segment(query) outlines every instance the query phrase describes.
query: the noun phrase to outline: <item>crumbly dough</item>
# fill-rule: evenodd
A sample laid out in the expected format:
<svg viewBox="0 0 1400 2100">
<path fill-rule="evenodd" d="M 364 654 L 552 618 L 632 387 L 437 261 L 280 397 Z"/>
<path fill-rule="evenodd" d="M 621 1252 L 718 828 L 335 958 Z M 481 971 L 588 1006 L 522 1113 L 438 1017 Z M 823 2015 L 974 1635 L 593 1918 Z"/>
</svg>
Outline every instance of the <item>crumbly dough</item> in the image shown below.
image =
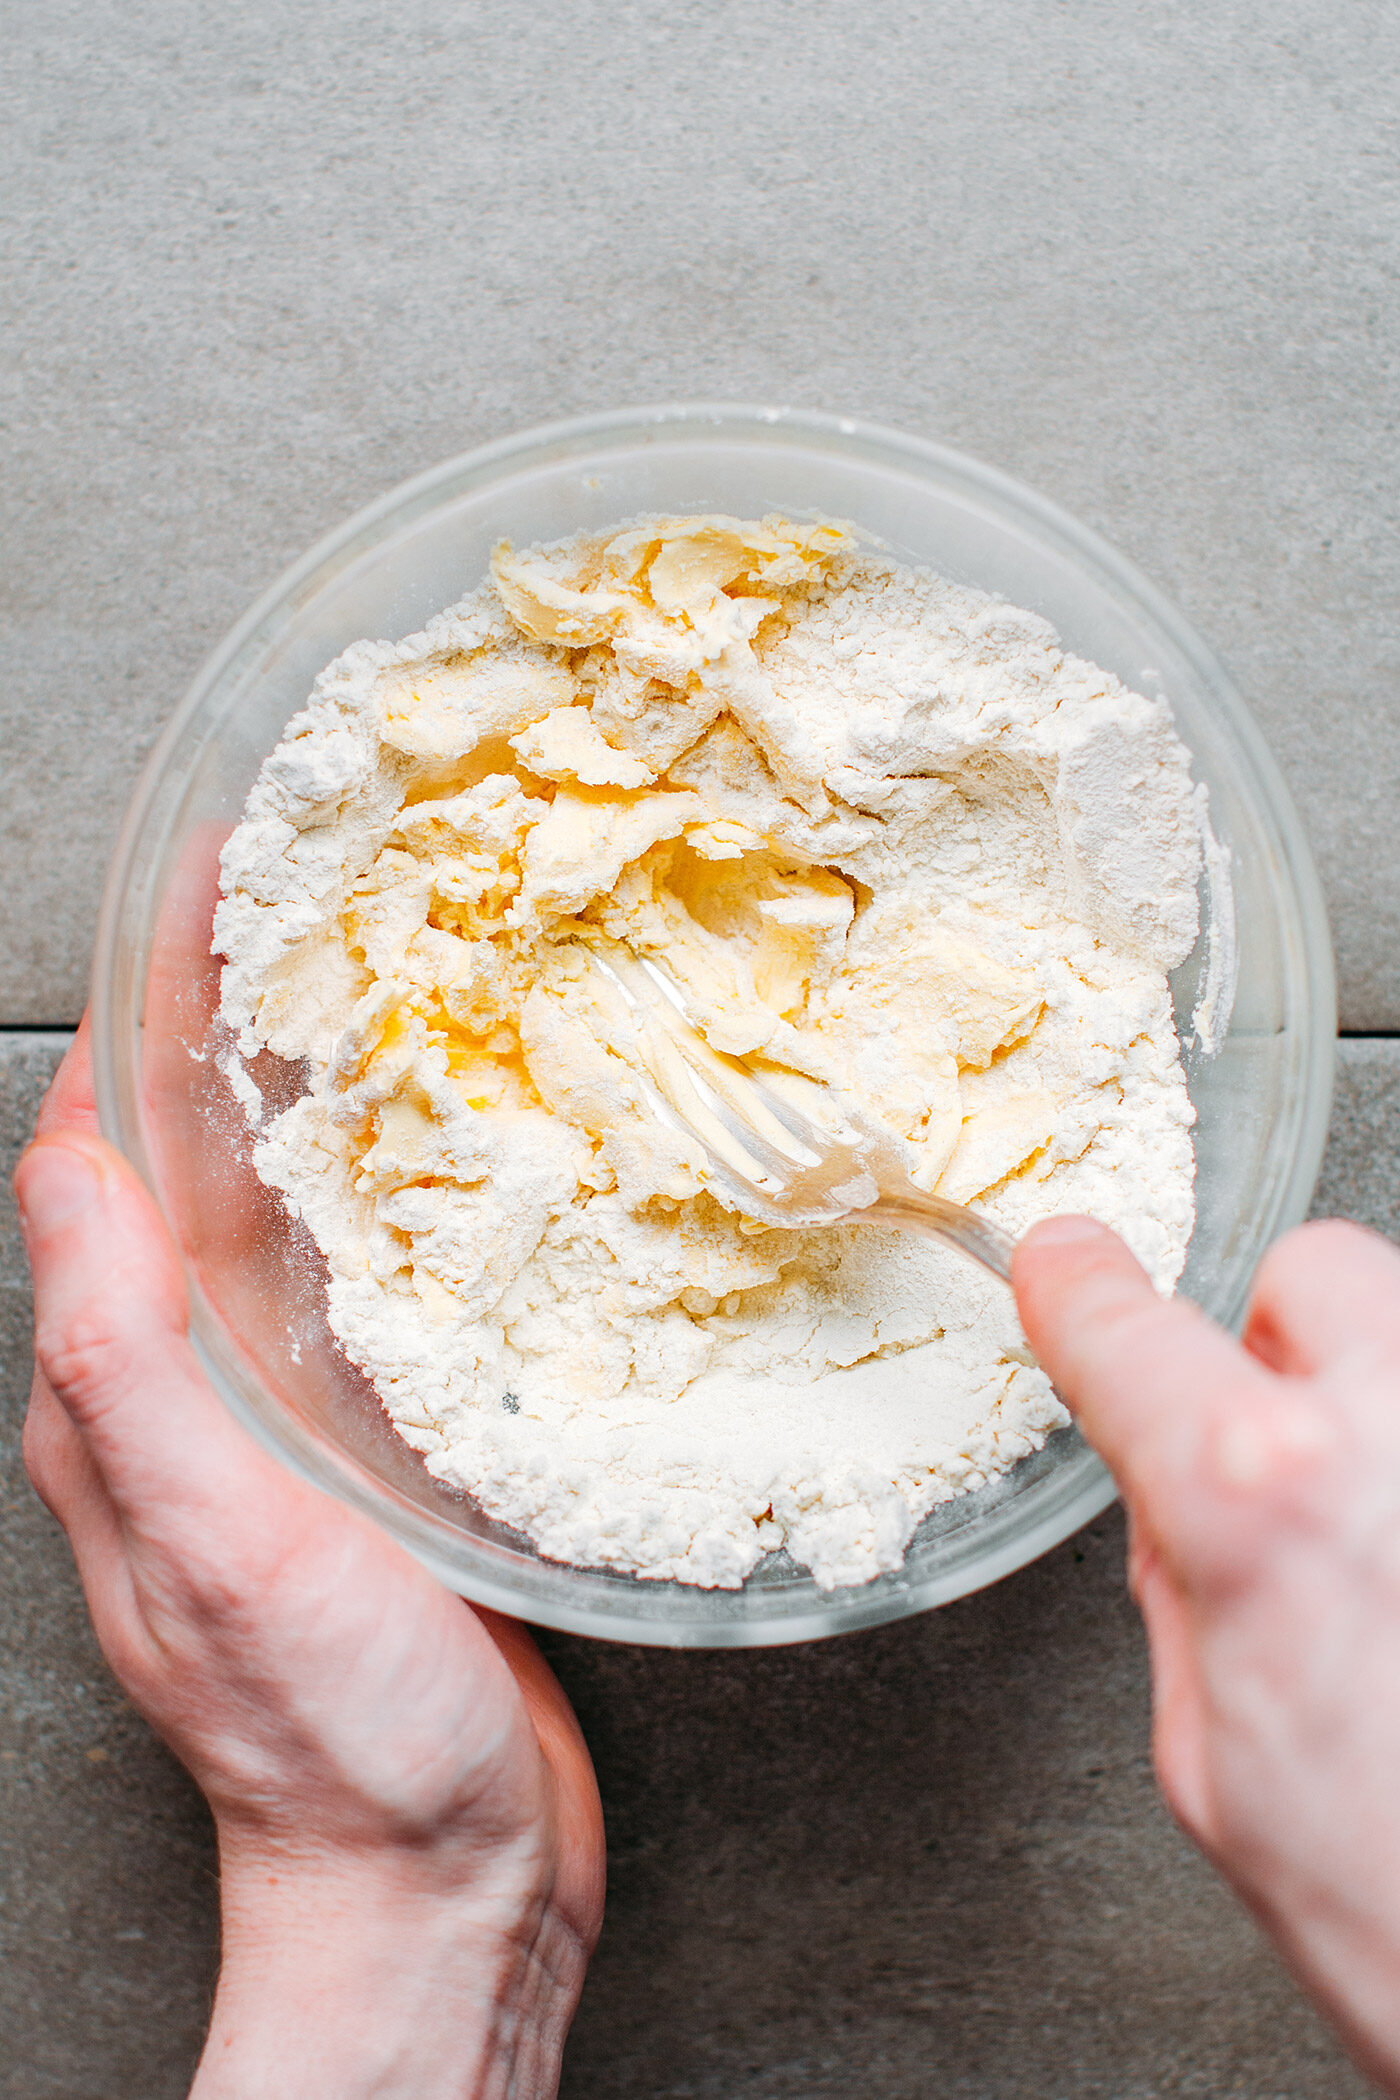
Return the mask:
<svg viewBox="0 0 1400 2100">
<path fill-rule="evenodd" d="M 426 1464 L 555 1558 L 706 1585 L 737 1586 L 766 1552 L 783 1546 L 827 1588 L 895 1569 L 928 1508 L 1001 1472 L 1066 1419 L 1024 1344 L 1006 1288 L 940 1246 L 889 1229 L 777 1230 L 733 1214 L 705 1186 L 704 1159 L 646 1111 L 629 1023 L 583 952 L 614 941 L 665 958 L 715 1046 L 839 1085 L 875 1117 L 918 1184 L 979 1205 L 1014 1233 L 1049 1212 L 1084 1208 L 1122 1230 L 1163 1288 L 1179 1275 L 1193 1219 L 1191 1121 L 1166 979 L 1196 940 L 1201 808 L 1167 709 L 1064 651 L 1043 619 L 888 558 L 836 524 L 662 517 L 522 553 L 498 547 L 490 581 L 401 644 L 360 642 L 328 668 L 261 773 L 223 859 L 223 1011 L 242 1052 L 308 1060 L 310 1091 L 261 1131 L 256 1167 L 312 1230 L 328 1261 L 331 1325 Z"/>
</svg>

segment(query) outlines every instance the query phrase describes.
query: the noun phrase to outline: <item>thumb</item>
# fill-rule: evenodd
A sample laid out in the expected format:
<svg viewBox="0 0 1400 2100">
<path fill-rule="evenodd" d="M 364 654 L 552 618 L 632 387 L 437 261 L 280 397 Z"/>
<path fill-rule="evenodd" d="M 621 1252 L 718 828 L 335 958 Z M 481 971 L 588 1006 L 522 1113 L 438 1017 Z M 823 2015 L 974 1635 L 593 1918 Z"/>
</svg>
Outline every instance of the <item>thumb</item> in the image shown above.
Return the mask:
<svg viewBox="0 0 1400 2100">
<path fill-rule="evenodd" d="M 586 1947 L 591 1949 L 600 1928 L 603 1910 L 606 1844 L 602 1809 L 591 1758 L 581 1729 L 561 1685 L 527 1629 L 515 1621 L 480 1607 L 472 1608 L 513 1671 L 554 1782 L 562 1872 L 557 1896 Z"/>
<path fill-rule="evenodd" d="M 80 1431 L 115 1498 L 129 1507 L 147 1490 L 203 1500 L 209 1481 L 243 1470 L 251 1450 L 204 1377 L 189 1340 L 187 1296 L 176 1249 L 150 1194 L 121 1155 L 96 1135 L 69 1129 L 31 1144 L 15 1172 L 15 1190 L 34 1283 L 36 1360 L 56 1396 Z"/>
<path fill-rule="evenodd" d="M 1286 1471 L 1323 1431 L 1304 1403 L 1187 1299 L 1161 1297 L 1124 1243 L 1113 1232 L 1087 1218 L 1062 1217 L 1043 1221 L 1028 1232 L 1013 1258 L 1012 1280 L 1026 1337 L 1089 1441 L 1106 1461 L 1139 1522 L 1173 1564 L 1199 1575 L 1233 1562 L 1246 1547 L 1244 1514 L 1279 1467 Z"/>
</svg>

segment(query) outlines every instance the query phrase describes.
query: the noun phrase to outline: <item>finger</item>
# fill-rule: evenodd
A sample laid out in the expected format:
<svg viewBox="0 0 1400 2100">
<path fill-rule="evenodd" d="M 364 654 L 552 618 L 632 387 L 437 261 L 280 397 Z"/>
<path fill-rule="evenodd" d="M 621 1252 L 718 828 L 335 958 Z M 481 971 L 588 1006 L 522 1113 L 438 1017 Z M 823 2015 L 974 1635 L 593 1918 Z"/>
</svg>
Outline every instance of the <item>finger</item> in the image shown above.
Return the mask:
<svg viewBox="0 0 1400 2100">
<path fill-rule="evenodd" d="M 166 884 L 151 942 L 145 994 L 140 1084 L 145 1109 L 144 1137 L 168 1214 L 179 1219 L 182 1242 L 193 1256 L 211 1214 L 218 1212 L 221 1233 L 238 1136 L 248 1137 L 242 1110 L 235 1107 L 215 1051 L 226 1041 L 214 1028 L 220 998 L 221 961 L 212 951 L 213 922 L 220 895 L 220 853 L 233 827 L 223 821 L 197 825 L 182 846 L 177 864 Z"/>
<path fill-rule="evenodd" d="M 1032 1228 L 1013 1259 L 1013 1279 L 1027 1337 L 1087 1436 L 1107 1461 L 1131 1509 L 1188 1593 L 1259 1579 L 1269 1548 L 1286 1537 L 1290 1522 L 1313 1511 L 1332 1493 L 1347 1433 L 1331 1396 L 1318 1386 L 1275 1376 L 1184 1299 L 1162 1300 L 1117 1236 L 1086 1219 L 1055 1219 Z"/>
<path fill-rule="evenodd" d="M 182 846 L 176 866 L 166 883 L 151 943 L 145 1008 L 146 1034 L 155 1041 L 194 1045 L 203 1041 L 219 1001 L 221 962 L 211 948 L 213 921 L 220 898 L 220 862 L 222 850 L 235 826 L 224 819 L 196 824 Z"/>
<path fill-rule="evenodd" d="M 134 1654 L 131 1580 L 121 1519 L 82 1436 L 56 1398 L 42 1373 L 36 1371 L 23 1433 L 23 1456 L 28 1475 L 37 1493 L 66 1532 L 98 1639 L 112 1668 L 130 1687 Z"/>
<path fill-rule="evenodd" d="M 1142 1489 L 1149 1465 L 1160 1462 L 1165 1428 L 1183 1450 L 1194 1442 L 1206 1424 L 1237 1403 L 1242 1389 L 1267 1392 L 1266 1372 L 1248 1360 L 1235 1342 L 1186 1300 L 1162 1299 L 1121 1239 L 1090 1219 L 1064 1216 L 1039 1223 L 1023 1239 L 1013 1260 L 1013 1283 L 1025 1332 L 1041 1364 L 1125 1490 Z"/>
<path fill-rule="evenodd" d="M 525 1626 L 494 1612 L 476 1606 L 475 1613 L 499 1649 L 517 1681 L 555 1784 L 563 1882 L 575 1892 L 571 1920 L 586 1947 L 591 1947 L 601 1926 L 604 1890 L 605 1837 L 601 1804 L 591 1758 L 576 1716 L 560 1684 Z"/>
<path fill-rule="evenodd" d="M 74 1037 L 41 1104 L 35 1134 L 46 1137 L 64 1129 L 97 1134 L 99 1125 L 93 1087 L 90 1041 L 90 1015 L 85 1012 Z"/>
<path fill-rule="evenodd" d="M 97 1503 L 111 1501 L 82 1436 L 57 1399 L 42 1372 L 36 1369 L 23 1431 L 22 1456 L 29 1480 L 49 1511 L 71 1537 L 83 1528 Z"/>
<path fill-rule="evenodd" d="M 1199 1845 L 1209 1845 L 1211 1833 L 1206 1746 L 1206 1701 L 1195 1633 L 1188 1604 L 1153 1545 L 1140 1546 L 1135 1555 L 1134 1588 L 1148 1633 L 1152 1675 L 1153 1753 L 1158 1782 L 1175 1818 Z"/>
<path fill-rule="evenodd" d="M 1400 1353 L 1400 1253 L 1371 1231 L 1340 1219 L 1308 1223 L 1277 1241 L 1263 1259 L 1255 1281 L 1244 1339 L 1250 1353 L 1275 1370 L 1304 1377 L 1352 1358 L 1377 1356 L 1392 1365 Z"/>
<path fill-rule="evenodd" d="M 16 1170 L 16 1189 L 34 1281 L 37 1361 L 55 1395 L 81 1434 L 109 1491 L 127 1515 L 152 1504 L 177 1505 L 189 1512 L 227 1500 L 271 1467 L 225 1411 L 199 1367 L 187 1336 L 187 1303 L 177 1255 L 151 1198 L 125 1160 L 99 1138 L 77 1134 L 36 1139 Z"/>
</svg>

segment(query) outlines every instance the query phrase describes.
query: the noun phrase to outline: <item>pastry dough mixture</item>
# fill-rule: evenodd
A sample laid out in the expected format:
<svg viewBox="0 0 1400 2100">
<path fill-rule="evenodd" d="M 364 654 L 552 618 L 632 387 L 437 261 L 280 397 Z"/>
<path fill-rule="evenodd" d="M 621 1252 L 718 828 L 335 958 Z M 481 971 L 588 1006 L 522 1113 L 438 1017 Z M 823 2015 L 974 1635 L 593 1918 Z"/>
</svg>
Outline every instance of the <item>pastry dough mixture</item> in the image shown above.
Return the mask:
<svg viewBox="0 0 1400 2100">
<path fill-rule="evenodd" d="M 648 1113 L 628 1017 L 585 952 L 618 943 L 665 961 L 713 1046 L 842 1087 L 881 1128 L 920 1187 L 978 1204 L 1014 1234 L 1048 1213 L 1084 1209 L 1120 1229 L 1164 1288 L 1179 1275 L 1193 1220 L 1191 1121 L 1166 976 L 1194 947 L 1203 808 L 1166 706 L 1066 652 L 1042 618 L 893 560 L 838 524 L 657 517 L 524 552 L 498 547 L 488 582 L 402 643 L 359 642 L 328 668 L 263 769 L 225 853 L 215 941 L 237 1053 L 307 1061 L 308 1092 L 259 1130 L 255 1163 L 325 1252 L 331 1326 L 426 1466 L 554 1558 L 709 1586 L 738 1586 L 766 1553 L 783 1547 L 827 1588 L 897 1569 L 914 1526 L 932 1506 L 1000 1474 L 1067 1419 L 1025 1346 L 1006 1287 L 954 1252 L 893 1228 L 769 1229 L 735 1214 L 706 1189 L 703 1157 Z M 258 1098 L 232 1053 L 234 1085 Z"/>
</svg>

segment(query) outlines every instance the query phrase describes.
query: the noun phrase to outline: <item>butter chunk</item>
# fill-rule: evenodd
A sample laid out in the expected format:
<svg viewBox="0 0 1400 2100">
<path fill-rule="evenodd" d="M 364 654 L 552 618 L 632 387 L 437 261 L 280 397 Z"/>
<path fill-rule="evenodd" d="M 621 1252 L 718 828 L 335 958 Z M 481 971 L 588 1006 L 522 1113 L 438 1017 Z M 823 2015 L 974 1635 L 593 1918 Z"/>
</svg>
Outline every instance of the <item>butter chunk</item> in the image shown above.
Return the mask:
<svg viewBox="0 0 1400 2100">
<path fill-rule="evenodd" d="M 377 687 L 380 738 L 387 747 L 413 757 L 448 761 L 466 757 L 485 741 L 510 734 L 569 698 L 572 685 L 566 670 L 551 663 L 531 660 L 518 653 L 503 655 L 485 653 L 457 660 L 431 661 L 419 667 L 390 669 L 382 674 Z"/>
<path fill-rule="evenodd" d="M 588 708 L 574 705 L 556 708 L 508 740 L 528 770 L 545 779 L 561 782 L 573 779 L 587 786 L 633 789 L 651 785 L 656 777 L 650 766 L 629 752 L 615 749 L 601 735 Z"/>
<path fill-rule="evenodd" d="M 1003 965 L 962 934 L 936 926 L 905 933 L 898 921 L 874 953 L 866 949 L 858 962 L 853 960 L 839 996 L 848 1013 L 862 1009 L 870 1015 L 898 1010 L 919 1014 L 925 1027 L 935 1030 L 961 1066 L 977 1069 L 987 1066 L 996 1053 L 1030 1033 L 1043 1008 L 1044 996 L 1034 972 Z M 894 944 L 894 954 L 880 952 Z"/>
<path fill-rule="evenodd" d="M 936 1193 L 967 1205 L 1010 1175 L 1017 1173 L 1050 1141 L 1057 1127 L 1057 1104 L 1047 1090 L 1043 1089 L 984 1105 L 966 1117 L 956 1145 L 936 1185 Z"/>
<path fill-rule="evenodd" d="M 562 788 L 526 838 L 522 859 L 523 876 L 522 899 L 526 905 L 554 913 L 576 913 L 594 897 L 611 889 L 627 866 L 660 840 L 677 835 L 687 823 L 705 815 L 697 797 L 684 793 L 589 795 Z"/>
</svg>

